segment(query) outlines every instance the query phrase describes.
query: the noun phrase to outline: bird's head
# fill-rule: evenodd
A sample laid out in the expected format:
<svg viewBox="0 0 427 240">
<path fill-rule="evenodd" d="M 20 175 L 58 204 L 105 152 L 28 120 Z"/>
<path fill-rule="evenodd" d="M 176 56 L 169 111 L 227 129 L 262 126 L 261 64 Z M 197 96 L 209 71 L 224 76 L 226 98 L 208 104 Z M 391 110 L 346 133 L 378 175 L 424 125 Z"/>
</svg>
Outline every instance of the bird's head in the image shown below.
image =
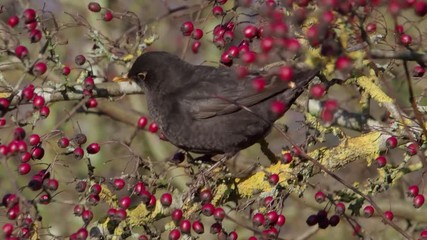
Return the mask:
<svg viewBox="0 0 427 240">
<path fill-rule="evenodd" d="M 161 88 L 164 83 L 171 84 L 170 79 L 177 76 L 173 76 L 173 71 L 170 70 L 182 69 L 182 65 L 185 65 L 186 63 L 174 55 L 166 52 L 147 52 L 138 57 L 132 66 L 127 76 L 129 78 L 136 82 L 139 85 L 144 87 L 149 90 L 153 90 Z"/>
</svg>

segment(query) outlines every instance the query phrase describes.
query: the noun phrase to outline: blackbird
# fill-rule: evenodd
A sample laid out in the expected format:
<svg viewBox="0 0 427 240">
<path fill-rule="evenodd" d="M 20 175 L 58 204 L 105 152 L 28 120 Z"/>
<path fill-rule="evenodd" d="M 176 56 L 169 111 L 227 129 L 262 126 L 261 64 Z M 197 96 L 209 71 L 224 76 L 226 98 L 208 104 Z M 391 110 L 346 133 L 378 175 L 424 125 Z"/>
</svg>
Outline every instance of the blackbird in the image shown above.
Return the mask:
<svg viewBox="0 0 427 240">
<path fill-rule="evenodd" d="M 317 74 L 318 70 L 295 70 L 293 82 L 295 83 L 293 87 L 274 76 L 267 78 L 265 87 L 261 92 L 255 89 L 250 79 L 239 79 L 234 70 L 226 67 L 217 67 L 193 65 L 181 60 L 178 56 L 165 52 L 147 52 L 138 57 L 128 73 L 127 77 L 133 80 L 145 90 L 149 112 L 157 123 L 167 139 L 176 146 L 186 151 L 210 155 L 223 154 L 231 156 L 261 140 L 269 133 L 273 124 L 281 115 L 271 110 L 272 102 L 279 100 L 289 107 L 303 91 L 310 81 Z"/>
</svg>

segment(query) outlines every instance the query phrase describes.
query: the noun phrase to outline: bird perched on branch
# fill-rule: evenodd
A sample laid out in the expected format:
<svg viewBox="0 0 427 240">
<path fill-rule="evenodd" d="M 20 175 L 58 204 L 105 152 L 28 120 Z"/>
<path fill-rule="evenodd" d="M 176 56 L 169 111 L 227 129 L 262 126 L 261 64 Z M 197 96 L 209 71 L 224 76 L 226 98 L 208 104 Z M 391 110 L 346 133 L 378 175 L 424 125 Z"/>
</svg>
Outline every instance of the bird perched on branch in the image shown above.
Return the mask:
<svg viewBox="0 0 427 240">
<path fill-rule="evenodd" d="M 282 112 L 272 111 L 272 104 L 279 101 L 289 107 L 303 91 L 310 81 L 317 74 L 318 70 L 295 70 L 292 88 L 289 83 L 281 80 L 274 76 L 266 78 L 264 90 L 254 89 L 251 79 L 239 79 L 234 70 L 224 67 L 199 66 L 190 64 L 172 54 L 164 52 L 147 52 L 136 59 L 127 76 L 143 88 L 147 98 L 148 108 L 151 115 L 158 124 L 166 137 L 172 144 L 186 151 L 211 155 L 224 154 L 231 156 L 261 140 L 268 134 L 276 120 L 281 117 L 286 109 Z"/>
</svg>

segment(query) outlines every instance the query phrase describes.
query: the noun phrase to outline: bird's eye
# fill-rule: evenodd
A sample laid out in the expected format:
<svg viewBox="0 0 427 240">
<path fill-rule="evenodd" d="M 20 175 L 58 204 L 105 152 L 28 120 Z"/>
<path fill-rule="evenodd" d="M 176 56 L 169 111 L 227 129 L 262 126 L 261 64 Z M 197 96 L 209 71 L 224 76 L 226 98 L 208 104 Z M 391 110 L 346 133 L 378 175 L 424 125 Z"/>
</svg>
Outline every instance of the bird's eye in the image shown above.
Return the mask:
<svg viewBox="0 0 427 240">
<path fill-rule="evenodd" d="M 138 73 L 137 76 L 140 81 L 141 81 L 145 80 L 147 73 L 148 72 L 141 72 L 143 73 Z"/>
</svg>

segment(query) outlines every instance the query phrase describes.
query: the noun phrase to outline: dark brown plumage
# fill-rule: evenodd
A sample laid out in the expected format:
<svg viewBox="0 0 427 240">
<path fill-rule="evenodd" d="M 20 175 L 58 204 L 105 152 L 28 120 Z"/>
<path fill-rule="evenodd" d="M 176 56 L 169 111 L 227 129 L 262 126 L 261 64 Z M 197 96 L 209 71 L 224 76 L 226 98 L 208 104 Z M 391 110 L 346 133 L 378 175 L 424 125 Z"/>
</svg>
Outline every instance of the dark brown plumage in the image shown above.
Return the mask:
<svg viewBox="0 0 427 240">
<path fill-rule="evenodd" d="M 164 52 L 149 52 L 138 57 L 127 75 L 144 88 L 147 99 L 150 114 L 158 124 L 168 140 L 173 144 L 187 151 L 208 154 L 223 154 L 232 155 L 243 149 L 252 145 L 267 135 L 275 121 L 280 117 L 271 110 L 271 102 L 278 99 L 290 106 L 303 91 L 309 82 L 316 74 L 317 70 L 296 71 L 294 79 L 295 87 L 289 89 L 288 84 L 274 77 L 268 79 L 264 91 L 258 92 L 254 89 L 250 80 L 246 79 L 238 79 L 233 69 L 222 67 L 196 66 L 183 61 L 177 56 Z M 242 108 L 242 106 L 249 108 L 252 112 Z"/>
</svg>

